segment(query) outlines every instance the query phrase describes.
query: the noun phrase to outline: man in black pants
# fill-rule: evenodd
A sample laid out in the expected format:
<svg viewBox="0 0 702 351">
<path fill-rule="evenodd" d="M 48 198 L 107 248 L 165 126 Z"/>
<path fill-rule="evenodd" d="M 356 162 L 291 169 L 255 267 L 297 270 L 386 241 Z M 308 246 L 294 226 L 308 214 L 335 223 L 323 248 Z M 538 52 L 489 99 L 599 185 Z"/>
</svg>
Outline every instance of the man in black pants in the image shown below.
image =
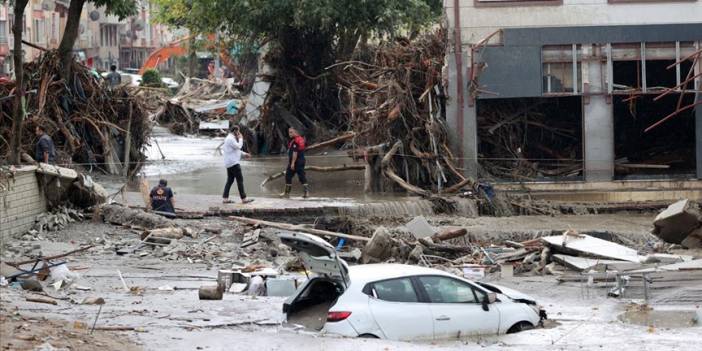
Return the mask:
<svg viewBox="0 0 702 351">
<path fill-rule="evenodd" d="M 243 137 L 238 126 L 234 125 L 225 139 L 223 147 L 224 164 L 227 170 L 227 180 L 224 188 L 223 197 L 223 203 L 227 204 L 235 202 L 229 199 L 229 194 L 231 186 L 236 179 L 238 191 L 242 202 L 244 204 L 252 202 L 253 200 L 246 197 L 243 180 L 243 176 L 240 165 L 240 162 L 242 155 L 247 158 L 250 158 L 250 154 L 242 151 L 243 143 Z"/>
<path fill-rule="evenodd" d="M 300 181 L 303 185 L 304 190 L 303 197 L 308 199 L 309 195 L 309 187 L 307 183 L 305 172 L 305 158 L 304 154 L 305 148 L 305 140 L 296 129 L 290 127 L 288 131 L 291 139 L 288 145 L 288 157 L 289 155 L 288 163 L 285 175 L 286 183 L 284 191 L 281 195 L 283 197 L 289 197 L 292 186 L 292 180 L 295 174 L 297 174 Z"/>
</svg>

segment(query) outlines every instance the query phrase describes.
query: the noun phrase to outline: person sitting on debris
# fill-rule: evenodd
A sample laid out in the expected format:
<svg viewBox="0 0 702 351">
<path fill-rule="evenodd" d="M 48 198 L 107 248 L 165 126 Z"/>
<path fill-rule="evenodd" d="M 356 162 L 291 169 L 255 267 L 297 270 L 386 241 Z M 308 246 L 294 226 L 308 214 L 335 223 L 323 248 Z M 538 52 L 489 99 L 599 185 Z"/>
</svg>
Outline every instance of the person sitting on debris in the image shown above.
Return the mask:
<svg viewBox="0 0 702 351">
<path fill-rule="evenodd" d="M 229 198 L 230 189 L 235 180 L 242 203 L 242 204 L 246 204 L 255 200 L 247 198 L 244 188 L 243 176 L 240 164 L 241 157 L 251 158 L 250 154 L 243 151 L 244 142 L 243 137 L 240 131 L 239 126 L 233 125 L 230 129 L 229 133 L 225 139 L 222 150 L 224 158 L 224 164 L 227 171 L 227 181 L 226 181 L 223 193 L 223 203 L 225 204 L 234 203 Z"/>
<path fill-rule="evenodd" d="M 38 162 L 53 164 L 55 163 L 56 153 L 55 147 L 52 138 L 46 134 L 44 127 L 38 124 L 35 129 L 35 133 L 39 138 L 36 145 L 35 150 L 35 160 Z"/>
<path fill-rule="evenodd" d="M 281 195 L 281 197 L 289 197 L 292 187 L 292 179 L 296 173 L 304 189 L 303 199 L 309 197 L 309 186 L 307 183 L 305 172 L 305 158 L 304 154 L 305 148 L 305 140 L 294 127 L 290 127 L 288 131 L 290 139 L 288 146 L 288 156 L 289 156 L 287 168 L 285 174 L 286 183 L 284 191 Z"/>
<path fill-rule="evenodd" d="M 170 187 L 167 186 L 167 181 L 164 179 L 160 179 L 158 186 L 154 187 L 150 192 L 151 208 L 154 211 L 164 212 L 168 213 L 175 214 L 175 201 L 173 193 Z"/>
<path fill-rule="evenodd" d="M 120 74 L 116 72 L 117 67 L 115 65 L 111 65 L 110 68 L 110 74 L 109 72 L 106 78 L 108 83 L 111 89 L 112 88 L 117 86 L 122 83 L 121 82 L 121 76 Z"/>
</svg>

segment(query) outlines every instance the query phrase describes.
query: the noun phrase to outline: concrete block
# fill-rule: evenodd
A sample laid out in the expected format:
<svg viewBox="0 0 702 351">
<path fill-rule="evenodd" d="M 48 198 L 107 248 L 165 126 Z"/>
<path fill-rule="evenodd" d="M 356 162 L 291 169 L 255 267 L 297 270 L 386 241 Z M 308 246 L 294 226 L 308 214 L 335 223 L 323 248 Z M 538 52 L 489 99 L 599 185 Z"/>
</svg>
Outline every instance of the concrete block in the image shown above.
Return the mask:
<svg viewBox="0 0 702 351">
<path fill-rule="evenodd" d="M 405 226 L 409 232 L 413 234 L 414 237 L 418 239 L 423 238 L 430 237 L 436 233 L 436 231 L 428 222 L 423 216 L 417 216 L 408 223 Z"/>
<path fill-rule="evenodd" d="M 653 234 L 667 242 L 679 244 L 687 237 L 689 233 L 700 226 L 700 214 L 694 206 L 689 200 L 685 199 L 670 205 L 667 209 L 663 211 L 655 218 Z"/>
</svg>

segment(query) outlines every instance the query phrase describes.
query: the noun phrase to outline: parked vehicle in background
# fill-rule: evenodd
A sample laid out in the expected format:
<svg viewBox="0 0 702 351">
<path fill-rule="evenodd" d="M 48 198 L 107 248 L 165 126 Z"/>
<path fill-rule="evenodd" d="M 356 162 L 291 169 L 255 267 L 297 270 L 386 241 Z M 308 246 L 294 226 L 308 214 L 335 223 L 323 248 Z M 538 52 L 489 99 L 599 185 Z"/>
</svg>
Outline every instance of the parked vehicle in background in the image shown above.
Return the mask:
<svg viewBox="0 0 702 351">
<path fill-rule="evenodd" d="M 400 340 L 428 340 L 464 337 L 478 335 L 511 333 L 534 328 L 547 316 L 533 298 L 514 290 L 491 284 L 474 282 L 439 270 L 416 266 L 397 264 L 374 264 L 350 266 L 336 255 L 335 248 L 322 239 L 312 235 L 300 233 L 281 233 L 280 237 L 283 243 L 298 251 L 307 269 L 317 274 L 300 287 L 283 305 L 289 323 L 302 324 L 309 328 L 352 337 L 367 337 Z"/>
<path fill-rule="evenodd" d="M 120 74 L 122 83 L 120 83 L 124 85 L 135 86 L 139 86 L 141 83 L 141 75 L 128 73 L 122 71 L 118 71 L 116 72 Z M 104 78 L 106 78 L 109 73 L 110 72 L 104 72 L 100 75 Z"/>
<path fill-rule="evenodd" d="M 161 79 L 163 83 L 167 88 L 174 89 L 179 87 L 180 85 L 177 81 L 171 78 L 167 77 L 162 77 Z"/>
</svg>

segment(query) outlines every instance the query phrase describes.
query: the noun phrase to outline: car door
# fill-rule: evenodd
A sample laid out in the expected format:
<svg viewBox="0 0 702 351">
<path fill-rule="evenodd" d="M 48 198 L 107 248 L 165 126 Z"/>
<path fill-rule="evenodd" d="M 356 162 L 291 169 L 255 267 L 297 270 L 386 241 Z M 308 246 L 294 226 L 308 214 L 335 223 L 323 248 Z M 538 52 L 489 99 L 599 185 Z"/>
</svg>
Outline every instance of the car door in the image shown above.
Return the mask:
<svg viewBox="0 0 702 351">
<path fill-rule="evenodd" d="M 364 290 L 370 295 L 369 306 L 373 317 L 386 338 L 394 340 L 429 340 L 433 338 L 433 327 L 432 314 L 428 303 L 421 303 L 419 297 L 409 277 L 380 281 L 369 284 L 369 288 Z"/>
<path fill-rule="evenodd" d="M 457 338 L 474 335 L 498 334 L 500 320 L 500 312 L 495 304 L 488 304 L 488 311 L 484 310 L 482 302 L 486 295 L 484 291 L 461 280 L 445 276 L 419 276 L 415 278 L 419 289 L 423 291 L 429 301 L 434 325 L 434 334 L 436 339 Z"/>
</svg>

